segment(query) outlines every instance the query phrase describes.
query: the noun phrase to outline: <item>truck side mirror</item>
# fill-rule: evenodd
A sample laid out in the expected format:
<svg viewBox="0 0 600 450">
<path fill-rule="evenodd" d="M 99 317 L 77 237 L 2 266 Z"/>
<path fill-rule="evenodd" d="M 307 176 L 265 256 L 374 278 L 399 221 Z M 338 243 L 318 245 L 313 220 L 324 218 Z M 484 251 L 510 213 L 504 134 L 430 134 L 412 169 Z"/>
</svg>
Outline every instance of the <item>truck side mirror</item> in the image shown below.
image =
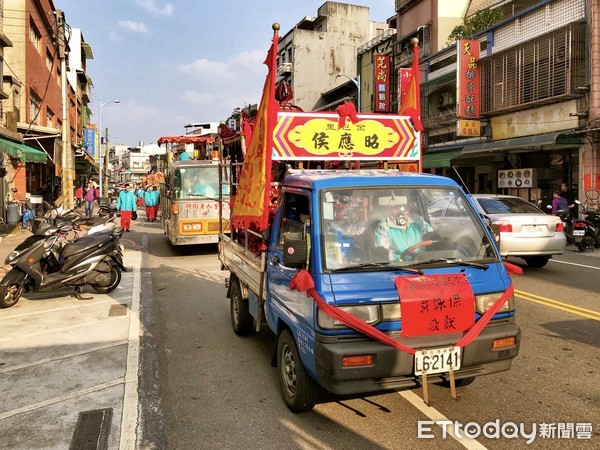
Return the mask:
<svg viewBox="0 0 600 450">
<path fill-rule="evenodd" d="M 300 269 L 305 267 L 307 259 L 307 242 L 304 237 L 304 233 L 298 232 L 287 232 L 283 234 L 283 264 L 287 267 Z"/>
</svg>

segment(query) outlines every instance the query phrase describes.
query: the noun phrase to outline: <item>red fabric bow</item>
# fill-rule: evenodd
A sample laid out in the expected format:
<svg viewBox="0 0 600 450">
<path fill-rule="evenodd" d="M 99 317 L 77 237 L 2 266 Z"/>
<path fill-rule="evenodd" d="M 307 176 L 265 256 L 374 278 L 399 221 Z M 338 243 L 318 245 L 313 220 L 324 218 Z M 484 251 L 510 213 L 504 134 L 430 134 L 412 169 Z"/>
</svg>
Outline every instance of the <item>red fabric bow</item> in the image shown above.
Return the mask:
<svg viewBox="0 0 600 450">
<path fill-rule="evenodd" d="M 340 117 L 338 124 L 338 129 L 344 128 L 347 118 L 353 123 L 359 122 L 358 121 L 357 113 L 355 108 L 354 103 L 347 101 L 342 105 L 337 107 L 336 111 Z"/>
</svg>

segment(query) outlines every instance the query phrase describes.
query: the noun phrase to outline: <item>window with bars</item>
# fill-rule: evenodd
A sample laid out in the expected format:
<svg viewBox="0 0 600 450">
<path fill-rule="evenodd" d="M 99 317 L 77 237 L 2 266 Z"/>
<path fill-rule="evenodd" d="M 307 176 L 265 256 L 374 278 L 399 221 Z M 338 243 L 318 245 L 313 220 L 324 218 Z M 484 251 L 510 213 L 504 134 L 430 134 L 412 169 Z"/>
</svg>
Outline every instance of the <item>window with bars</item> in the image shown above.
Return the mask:
<svg viewBox="0 0 600 450">
<path fill-rule="evenodd" d="M 39 124 L 39 116 L 41 100 L 40 99 L 33 91 L 30 91 L 30 122 L 34 124 Z"/>
<path fill-rule="evenodd" d="M 34 23 L 33 18 L 30 22 L 29 32 L 29 36 L 30 40 L 35 47 L 39 52 L 41 37 L 41 35 L 36 26 Z"/>
<path fill-rule="evenodd" d="M 561 97 L 571 97 L 577 95 L 577 87 L 584 85 L 585 36 L 583 23 L 573 23 L 566 27 L 536 38 L 482 61 L 482 113 L 504 112 L 518 109 L 529 104 L 555 100 Z"/>
<path fill-rule="evenodd" d="M 48 108 L 46 112 L 46 126 L 49 127 L 53 127 L 54 125 L 54 120 L 55 114 Z"/>
</svg>

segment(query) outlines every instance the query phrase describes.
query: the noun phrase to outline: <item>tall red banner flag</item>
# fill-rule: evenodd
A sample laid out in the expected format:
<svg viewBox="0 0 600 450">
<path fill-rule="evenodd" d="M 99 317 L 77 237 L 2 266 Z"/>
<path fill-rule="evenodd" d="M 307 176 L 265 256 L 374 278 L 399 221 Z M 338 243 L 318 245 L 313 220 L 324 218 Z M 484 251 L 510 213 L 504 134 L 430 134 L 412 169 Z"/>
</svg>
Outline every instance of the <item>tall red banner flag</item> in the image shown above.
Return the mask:
<svg viewBox="0 0 600 450">
<path fill-rule="evenodd" d="M 241 172 L 236 196 L 231 216 L 232 228 L 241 227 L 262 231 L 268 227 L 273 143 L 273 131 L 277 122 L 277 113 L 279 108 L 274 96 L 278 47 L 278 26 L 274 26 L 273 43 L 264 62 L 268 67 L 268 72 L 265 82 L 254 129 L 248 145 Z"/>
<path fill-rule="evenodd" d="M 423 131 L 424 128 L 421 122 L 420 101 L 419 61 L 419 49 L 418 44 L 414 44 L 412 72 L 407 90 L 401 92 L 399 114 L 410 116 L 414 126 L 417 131 Z"/>
</svg>

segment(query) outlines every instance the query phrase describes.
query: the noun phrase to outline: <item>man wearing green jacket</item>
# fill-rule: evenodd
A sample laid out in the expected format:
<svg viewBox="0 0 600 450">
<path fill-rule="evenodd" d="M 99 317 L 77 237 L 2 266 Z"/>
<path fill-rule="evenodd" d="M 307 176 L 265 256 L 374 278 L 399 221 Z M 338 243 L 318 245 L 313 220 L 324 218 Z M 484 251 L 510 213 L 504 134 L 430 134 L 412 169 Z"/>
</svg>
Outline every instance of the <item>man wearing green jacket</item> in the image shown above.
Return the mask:
<svg viewBox="0 0 600 450">
<path fill-rule="evenodd" d="M 158 190 L 156 185 L 148 187 L 144 194 L 144 200 L 146 208 L 147 222 L 155 222 L 157 214 L 159 205 L 160 194 Z"/>
<path fill-rule="evenodd" d="M 121 212 L 121 226 L 126 232 L 130 232 L 130 223 L 132 216 L 132 212 L 137 210 L 136 200 L 133 192 L 129 183 L 126 183 L 124 189 L 120 191 L 119 196 L 117 202 L 116 209 Z"/>
</svg>

